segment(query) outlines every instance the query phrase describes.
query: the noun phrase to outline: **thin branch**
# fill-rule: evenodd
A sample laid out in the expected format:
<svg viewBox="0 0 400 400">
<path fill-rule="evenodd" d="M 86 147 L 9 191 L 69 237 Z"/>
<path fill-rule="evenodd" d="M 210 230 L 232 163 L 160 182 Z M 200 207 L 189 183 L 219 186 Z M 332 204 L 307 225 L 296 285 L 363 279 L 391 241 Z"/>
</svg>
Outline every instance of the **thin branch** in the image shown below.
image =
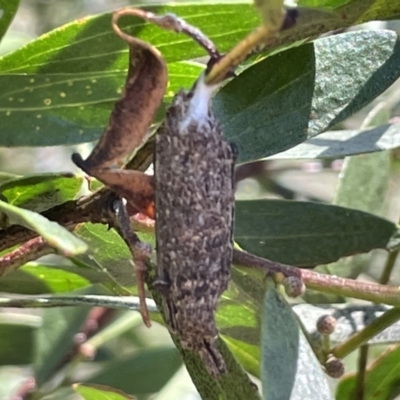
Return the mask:
<svg viewBox="0 0 400 400">
<path fill-rule="evenodd" d="M 368 353 L 369 347 L 368 345 L 364 345 L 359 348 L 358 366 L 358 370 L 356 380 L 356 386 L 354 400 L 364 400 L 365 380 L 366 371 L 368 358 Z"/>
<path fill-rule="evenodd" d="M 52 247 L 41 237 L 37 237 L 28 241 L 17 248 L 6 254 L 0 257 L 0 277 L 4 276 L 20 266 L 30 261 L 35 260 L 40 257 L 45 255 L 54 253 L 56 250 Z"/>
<path fill-rule="evenodd" d="M 140 310 L 140 305 L 139 298 L 134 296 L 112 296 L 96 295 L 66 296 L 26 295 L 12 295 L 12 297 L 5 297 L 4 295 L 0 297 L 0 307 L 29 308 L 43 308 L 84 305 L 88 306 L 97 306 L 120 309 L 128 309 L 138 311 Z M 146 299 L 147 307 L 149 311 L 158 313 L 158 310 L 153 300 L 149 299 Z"/>
<path fill-rule="evenodd" d="M 362 330 L 353 334 L 350 338 L 336 346 L 332 349 L 331 353 L 336 357 L 341 359 L 343 358 L 358 348 L 362 345 L 366 343 L 373 337 L 400 319 L 400 308 L 392 308 L 379 317 L 373 321 Z"/>
<path fill-rule="evenodd" d="M 233 263 L 241 266 L 260 269 L 266 272 L 279 272 L 286 276 L 294 276 L 301 279 L 308 289 L 312 289 L 323 292 L 370 301 L 376 303 L 382 303 L 395 306 L 400 306 L 400 287 L 388 286 L 374 283 L 358 281 L 320 273 L 313 271 L 290 266 L 262 258 L 243 251 L 235 249 L 233 255 Z"/>
<path fill-rule="evenodd" d="M 399 250 L 395 250 L 397 251 L 390 252 L 387 257 L 385 265 L 379 280 L 379 283 L 383 284 L 387 284 L 390 280 L 390 278 L 391 274 L 396 262 L 397 257 L 399 253 Z"/>
</svg>

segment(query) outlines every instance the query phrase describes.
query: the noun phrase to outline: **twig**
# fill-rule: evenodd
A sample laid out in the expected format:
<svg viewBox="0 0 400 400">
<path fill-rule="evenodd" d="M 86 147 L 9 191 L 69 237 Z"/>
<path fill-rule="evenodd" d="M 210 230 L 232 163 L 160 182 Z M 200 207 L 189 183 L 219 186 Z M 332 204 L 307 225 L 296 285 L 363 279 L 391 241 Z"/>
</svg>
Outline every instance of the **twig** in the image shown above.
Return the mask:
<svg viewBox="0 0 400 400">
<path fill-rule="evenodd" d="M 367 345 L 362 345 L 359 350 L 358 365 L 358 370 L 356 380 L 356 384 L 355 395 L 354 400 L 364 400 L 365 377 L 368 358 L 368 354 L 369 346 Z"/>
<path fill-rule="evenodd" d="M 143 321 L 147 327 L 151 326 L 149 315 L 146 306 L 146 302 L 144 282 L 144 274 L 146 270 L 145 261 L 146 263 L 147 258 L 151 252 L 151 248 L 148 244 L 141 242 L 137 235 L 132 231 L 130 224 L 130 220 L 123 200 L 117 199 L 112 202 L 112 213 L 111 218 L 113 219 L 114 227 L 125 242 L 131 252 L 133 260 L 139 299 L 140 299 L 140 309 Z"/>
<path fill-rule="evenodd" d="M 395 250 L 397 251 L 390 252 L 387 257 L 385 265 L 379 280 L 379 283 L 383 284 L 387 284 L 389 282 L 392 271 L 395 265 L 396 260 L 399 253 L 399 250 Z"/>
<path fill-rule="evenodd" d="M 28 262 L 36 259 L 42 256 L 56 252 L 55 249 L 48 244 L 42 237 L 37 237 L 28 241 L 17 248 L 6 254 L 0 257 L 0 277 L 5 275 L 9 273 L 20 266 Z"/>
<path fill-rule="evenodd" d="M 308 289 L 312 289 L 327 293 L 331 293 L 347 297 L 351 297 L 369 301 L 376 303 L 382 303 L 395 306 L 400 306 L 400 287 L 388 286 L 374 283 L 358 281 L 320 273 L 310 270 L 301 269 L 276 262 L 259 257 L 246 252 L 235 249 L 233 255 L 233 263 L 239 266 L 256 268 L 268 272 L 279 272 L 286 276 L 294 276 L 302 280 Z"/>
<path fill-rule="evenodd" d="M 0 307 L 29 308 L 41 308 L 58 307 L 84 305 L 89 306 L 99 306 L 120 309 L 128 309 L 138 311 L 140 310 L 139 302 L 139 298 L 134 296 L 120 296 L 91 295 L 57 296 L 53 295 L 49 296 L 43 295 L 14 295 L 10 298 L 9 296 L 6 297 L 0 296 Z M 147 307 L 149 311 L 158 313 L 158 309 L 155 305 L 154 301 L 150 299 L 146 299 Z"/>
<path fill-rule="evenodd" d="M 22 400 L 26 398 L 35 388 L 36 384 L 35 382 L 35 378 L 32 376 L 30 376 L 23 380 L 21 384 L 18 388 L 8 399 L 11 400 Z"/>
<path fill-rule="evenodd" d="M 331 353 L 336 357 L 340 359 L 344 358 L 346 356 L 358 348 L 363 344 L 367 343 L 370 339 L 400 319 L 400 308 L 392 308 L 379 317 L 373 321 L 362 330 L 353 334 L 350 338 L 336 346 L 332 349 Z"/>
</svg>

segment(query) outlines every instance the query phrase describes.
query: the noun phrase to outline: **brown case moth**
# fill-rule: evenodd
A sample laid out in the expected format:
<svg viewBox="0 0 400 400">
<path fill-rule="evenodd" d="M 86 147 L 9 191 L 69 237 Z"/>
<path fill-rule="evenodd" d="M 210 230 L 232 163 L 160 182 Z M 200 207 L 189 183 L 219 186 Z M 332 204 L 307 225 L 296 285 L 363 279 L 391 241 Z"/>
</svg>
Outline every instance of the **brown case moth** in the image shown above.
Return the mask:
<svg viewBox="0 0 400 400">
<path fill-rule="evenodd" d="M 157 284 L 163 295 L 163 306 L 169 330 L 179 336 L 183 347 L 198 352 L 209 372 L 215 375 L 225 372 L 225 364 L 215 345 L 215 340 L 218 333 L 215 323 L 215 315 L 218 299 L 228 286 L 232 256 L 232 243 L 234 200 L 234 153 L 231 147 L 223 138 L 221 130 L 211 110 L 210 101 L 215 87 L 205 85 L 203 73 L 190 92 L 181 91 L 176 94 L 169 108 L 164 122 L 156 135 L 155 160 L 155 189 L 157 272 Z"/>
<path fill-rule="evenodd" d="M 122 9 L 113 14 L 113 30 L 130 45 L 130 66 L 123 96 L 117 102 L 110 117 L 109 124 L 99 142 L 87 160 L 83 160 L 78 154 L 73 156 L 74 162 L 89 174 L 96 177 L 140 211 L 146 212 L 153 186 L 155 190 L 157 273 L 155 285 L 162 295 L 165 319 L 170 332 L 179 336 L 183 348 L 197 351 L 210 374 L 217 376 L 226 371 L 225 363 L 215 344 L 218 333 L 215 323 L 215 315 L 218 299 L 228 286 L 232 256 L 232 245 L 234 202 L 234 169 L 235 153 L 223 137 L 220 127 L 211 110 L 211 98 L 218 85 L 210 86 L 205 83 L 206 73 L 201 75 L 190 91 L 179 91 L 168 108 L 165 119 L 156 133 L 154 156 L 155 180 L 137 171 L 113 169 L 112 165 L 140 143 L 159 103 L 166 84 L 165 63 L 154 48 L 122 32 L 115 22 L 123 15 L 139 16 L 164 28 L 186 33 L 207 50 L 213 63 L 221 58 L 214 46 L 200 31 L 174 15 L 157 16 L 151 13 L 134 9 Z M 148 324 L 147 311 L 144 305 L 143 276 L 143 248 L 135 242 L 135 237 L 127 238 L 123 228 L 118 230 L 130 246 L 136 265 L 139 292 L 141 296 L 143 320 Z"/>
</svg>

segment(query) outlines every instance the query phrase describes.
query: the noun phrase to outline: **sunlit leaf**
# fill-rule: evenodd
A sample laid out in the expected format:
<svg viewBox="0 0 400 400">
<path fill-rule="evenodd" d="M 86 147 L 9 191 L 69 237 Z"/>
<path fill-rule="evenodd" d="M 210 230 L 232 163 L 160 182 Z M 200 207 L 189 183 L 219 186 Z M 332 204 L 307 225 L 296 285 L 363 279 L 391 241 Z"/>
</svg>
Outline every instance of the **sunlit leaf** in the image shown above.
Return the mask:
<svg viewBox="0 0 400 400">
<path fill-rule="evenodd" d="M 13 205 L 31 210 L 31 211 L 42 212 L 50 208 L 63 203 L 69 200 L 75 199 L 82 185 L 83 177 L 70 174 L 59 174 L 49 173 L 47 174 L 24 175 L 26 176 L 7 180 L 7 181 L 0 185 L 0 193 L 6 198 L 8 203 Z"/>
<path fill-rule="evenodd" d="M 86 400 L 134 400 L 135 398 L 126 394 L 119 390 L 103 385 L 92 385 L 76 384 L 72 386 L 76 392 Z"/>
</svg>

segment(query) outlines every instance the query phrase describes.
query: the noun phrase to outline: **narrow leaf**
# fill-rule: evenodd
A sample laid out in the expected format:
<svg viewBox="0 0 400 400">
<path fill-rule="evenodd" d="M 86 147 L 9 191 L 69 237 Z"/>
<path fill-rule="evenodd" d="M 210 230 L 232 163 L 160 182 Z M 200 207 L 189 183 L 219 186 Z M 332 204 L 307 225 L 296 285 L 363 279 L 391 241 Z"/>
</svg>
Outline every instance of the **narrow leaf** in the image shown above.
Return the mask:
<svg viewBox="0 0 400 400">
<path fill-rule="evenodd" d="M 126 70 L 127 66 L 126 61 L 128 50 L 124 43 L 114 33 L 111 28 L 111 17 L 109 13 L 96 16 L 92 16 L 77 20 L 47 33 L 20 49 L 7 55 L 0 59 L 0 71 L 8 73 L 63 73 L 96 72 Z M 168 6 L 158 6 L 146 7 L 147 10 L 159 14 L 171 12 L 200 28 L 210 39 L 214 41 L 221 52 L 227 51 L 241 38 L 259 23 L 259 18 L 251 4 L 216 4 L 176 4 Z M 161 30 L 154 25 L 145 23 L 139 18 L 128 17 L 121 21 L 121 27 L 128 33 L 159 49 L 168 63 L 192 59 L 206 55 L 205 51 L 199 46 L 193 45 L 193 41 L 187 36 Z"/>
<path fill-rule="evenodd" d="M 19 0 L 0 0 L 0 42 L 12 21 L 17 10 L 19 6 Z"/>
<path fill-rule="evenodd" d="M 0 139 L 0 146 L 44 146 L 79 143 L 93 141 L 99 137 L 107 123 L 113 104 L 121 94 L 123 83 L 126 77 L 126 71 L 106 71 L 47 74 L 0 74 L 0 85 L 2 89 L 0 96 L 0 114 L 3 124 L 3 130 Z M 170 96 L 183 86 L 190 87 L 202 70 L 201 65 L 176 63 L 169 66 L 169 84 L 168 91 L 165 96 L 165 101 L 169 101 Z M 126 63 L 123 68 L 128 68 Z"/>
<path fill-rule="evenodd" d="M 363 400 L 384 400 L 397 398 L 400 388 L 399 382 L 400 378 L 399 370 L 400 366 L 400 346 L 397 346 L 388 350 L 376 360 L 374 362 L 367 370 L 364 380 L 364 391 Z M 345 377 L 340 381 L 336 391 L 336 399 L 345 400 L 354 400 L 357 377 L 353 372 Z"/>
<path fill-rule="evenodd" d="M 87 250 L 87 245 L 80 239 L 76 237 L 65 228 L 56 223 L 51 221 L 39 214 L 31 211 L 14 206 L 3 201 L 0 201 L 0 210 L 6 214 L 11 224 L 16 224 L 24 226 L 35 231 L 53 246 L 66 255 L 72 256 L 70 255 L 81 254 Z"/>
<path fill-rule="evenodd" d="M 263 396 L 264 400 L 311 399 L 328 400 L 332 398 L 330 392 L 329 386 L 320 366 L 306 339 L 300 329 L 298 322 L 294 316 L 290 307 L 277 292 L 272 281 L 270 279 L 267 284 L 262 317 L 261 368 L 261 377 L 263 388 Z"/>
<path fill-rule="evenodd" d="M 103 384 L 115 387 L 129 393 L 136 394 L 150 394 L 159 391 L 168 381 L 181 365 L 182 362 L 177 351 L 174 347 L 163 347 L 143 350 L 128 358 L 118 360 L 111 362 L 97 374 L 87 379 L 88 382 L 96 384 Z"/>
<path fill-rule="evenodd" d="M 26 365 L 32 363 L 33 359 L 34 339 L 34 334 L 39 325 L 40 319 L 38 317 L 27 315 L 19 314 L 2 313 L 0 320 L 0 365 Z"/>
<path fill-rule="evenodd" d="M 380 125 L 373 128 L 367 128 L 356 130 L 350 130 L 328 131 L 306 141 L 290 149 L 267 158 L 269 159 L 286 159 L 339 158 L 352 155 L 376 152 L 393 149 L 400 147 L 400 123 L 390 124 Z"/>
<path fill-rule="evenodd" d="M 126 394 L 119 390 L 103 385 L 92 385 L 76 384 L 72 386 L 76 392 L 86 400 L 134 400 L 135 398 Z"/>
<path fill-rule="evenodd" d="M 392 250 L 399 244 L 400 234 L 397 226 L 393 223 L 377 216 L 356 210 L 318 203 L 277 200 L 236 201 L 235 239 L 241 247 L 250 252 L 263 257 L 292 265 L 305 266 L 316 265 L 334 261 L 341 257 L 352 254 L 367 252 L 376 248 Z"/>
<path fill-rule="evenodd" d="M 44 310 L 42 326 L 38 329 L 35 339 L 35 346 L 36 350 L 33 368 L 37 385 L 43 384 L 52 375 L 62 359 L 74 344 L 74 337 L 83 323 L 90 309 L 89 307 L 64 307 Z"/>
<path fill-rule="evenodd" d="M 354 156 L 346 158 L 340 175 L 339 183 L 334 203 L 341 206 L 360 210 L 374 214 L 379 216 L 383 214 L 385 201 L 387 194 L 389 180 L 390 176 L 391 154 L 387 151 L 383 151 L 378 153 Z M 344 260 L 340 260 L 336 263 L 325 266 L 318 267 L 318 271 L 344 277 L 355 278 L 365 269 L 372 254 L 365 255 L 358 255 Z M 364 127 L 378 124 L 383 122 L 387 122 L 389 118 L 389 111 L 383 103 L 379 103 L 369 114 L 364 122 Z"/>
<path fill-rule="evenodd" d="M 400 76 L 400 45 L 394 32 L 386 31 L 356 31 L 320 39 L 311 44 L 293 48 L 266 59 L 249 68 L 219 91 L 213 102 L 213 108 L 222 125 L 226 137 L 239 147 L 239 162 L 247 162 L 281 152 L 323 132 L 359 110 L 387 88 Z"/>
<path fill-rule="evenodd" d="M 13 179 L 8 180 L 4 183 L 0 185 L 0 194 L 6 198 L 8 203 L 16 206 L 28 209 L 32 211 L 41 212 L 75 198 L 81 189 L 83 178 L 72 174 L 61 174 L 50 173 L 44 174 L 27 175 Z"/>
</svg>

